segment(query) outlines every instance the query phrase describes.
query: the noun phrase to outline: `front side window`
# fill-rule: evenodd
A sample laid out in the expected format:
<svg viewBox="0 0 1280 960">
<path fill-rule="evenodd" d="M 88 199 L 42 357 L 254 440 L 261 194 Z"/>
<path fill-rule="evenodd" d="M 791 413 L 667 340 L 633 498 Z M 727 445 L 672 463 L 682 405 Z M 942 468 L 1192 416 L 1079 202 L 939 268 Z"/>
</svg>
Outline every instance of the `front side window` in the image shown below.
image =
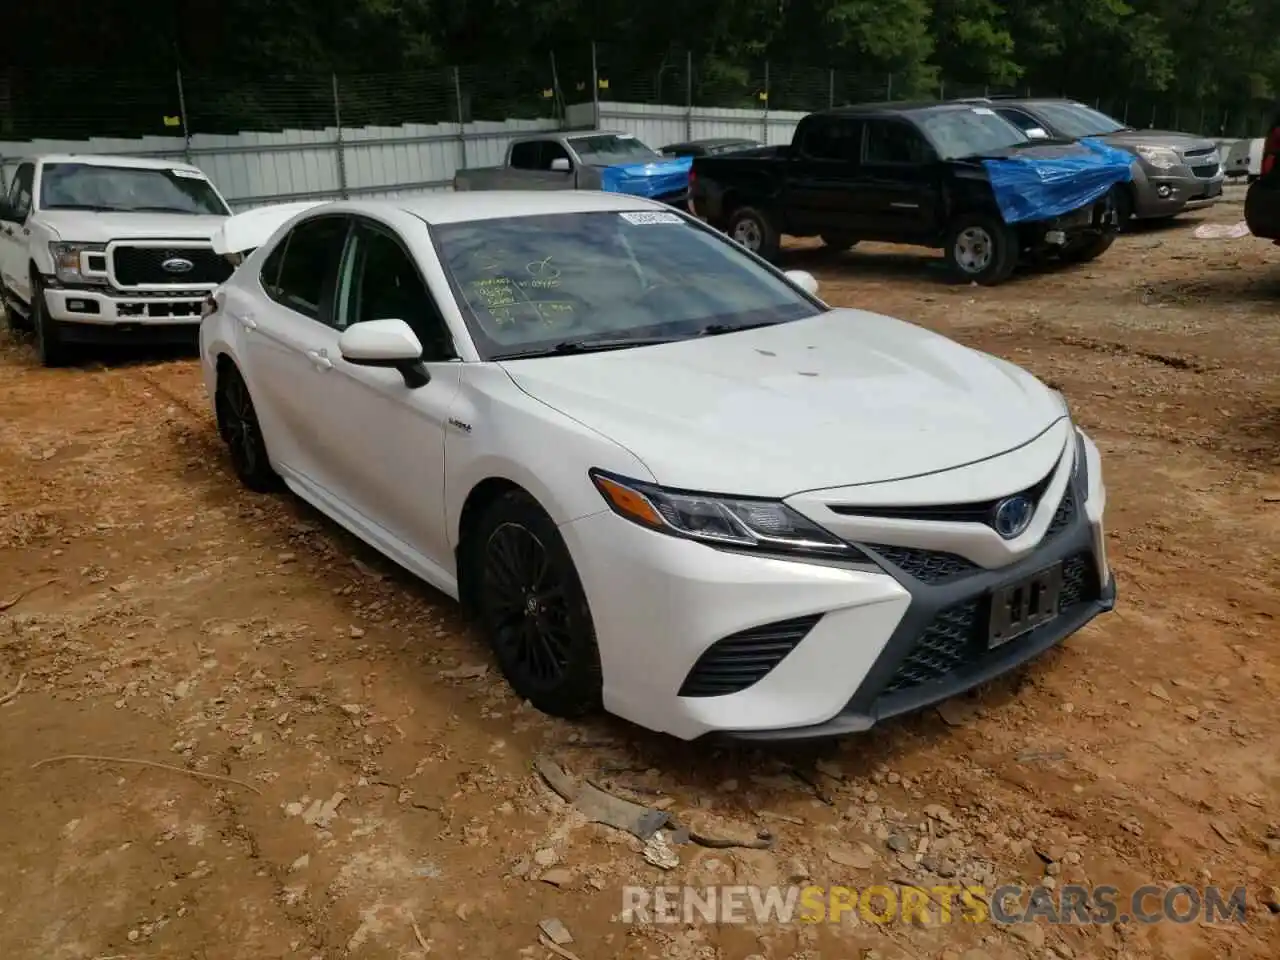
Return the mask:
<svg viewBox="0 0 1280 960">
<path fill-rule="evenodd" d="M 455 356 L 447 326 L 412 259 L 397 239 L 383 229 L 361 222 L 353 233 L 343 264 L 334 325 L 341 329 L 357 323 L 381 319 L 396 319 L 404 321 L 418 337 L 424 348 L 424 360 L 444 360 Z"/>
<path fill-rule="evenodd" d="M 296 226 L 265 261 L 262 277 L 264 289 L 271 298 L 288 308 L 307 317 L 327 324 L 331 323 L 332 311 L 328 302 L 336 285 L 338 270 L 349 226 L 348 218 L 329 216 L 306 220 Z M 279 259 L 277 272 L 269 273 L 278 255 Z"/>
<path fill-rule="evenodd" d="M 795 320 L 820 314 L 822 308 L 723 237 L 672 212 L 598 212 L 503 218 L 433 226 L 433 236 L 478 350 L 485 359 L 505 359 L 544 352 L 565 341 L 679 339 L 700 335 L 710 327 L 722 330 Z"/>
<path fill-rule="evenodd" d="M 644 162 L 662 158 L 660 154 L 632 136 L 617 134 L 602 134 L 583 137 L 577 137 L 572 140 L 572 146 L 584 164 L 591 166 L 608 166 L 616 164 Z"/>
<path fill-rule="evenodd" d="M 41 175 L 40 206 L 41 210 L 88 210 L 106 212 L 137 212 L 224 216 L 231 214 L 205 177 L 186 170 L 141 168 L 69 162 L 45 163 Z"/>
<path fill-rule="evenodd" d="M 20 222 L 25 220 L 30 213 L 34 175 L 34 165 L 30 163 L 24 163 L 18 167 L 7 197 L 8 204 L 16 220 Z"/>
<path fill-rule="evenodd" d="M 927 163 L 930 158 L 930 149 L 919 133 L 906 123 L 892 120 L 867 120 L 866 127 L 864 161 L 870 164 L 888 164 L 911 165 Z"/>
</svg>

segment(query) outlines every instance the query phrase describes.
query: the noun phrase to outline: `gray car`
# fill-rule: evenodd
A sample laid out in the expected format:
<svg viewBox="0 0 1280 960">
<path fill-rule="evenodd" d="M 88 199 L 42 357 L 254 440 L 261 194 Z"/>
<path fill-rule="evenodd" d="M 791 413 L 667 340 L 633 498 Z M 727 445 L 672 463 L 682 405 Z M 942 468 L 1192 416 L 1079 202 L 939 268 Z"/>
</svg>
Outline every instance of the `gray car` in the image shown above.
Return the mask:
<svg viewBox="0 0 1280 960">
<path fill-rule="evenodd" d="M 1218 141 L 1188 133 L 1136 129 L 1081 103 L 1064 99 L 981 98 L 981 102 L 1023 130 L 1030 139 L 1077 139 L 1090 136 L 1135 155 L 1133 189 L 1117 194 L 1118 213 L 1123 223 L 1131 217 L 1153 220 L 1169 218 L 1215 204 L 1221 197 L 1225 175 Z"/>
</svg>

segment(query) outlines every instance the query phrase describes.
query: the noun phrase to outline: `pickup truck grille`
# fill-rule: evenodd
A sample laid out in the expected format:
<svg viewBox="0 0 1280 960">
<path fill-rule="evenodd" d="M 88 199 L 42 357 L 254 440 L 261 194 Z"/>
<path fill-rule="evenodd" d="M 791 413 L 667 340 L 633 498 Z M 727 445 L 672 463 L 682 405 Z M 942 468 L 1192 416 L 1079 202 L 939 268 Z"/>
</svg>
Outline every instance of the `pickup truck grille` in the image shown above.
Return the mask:
<svg viewBox="0 0 1280 960">
<path fill-rule="evenodd" d="M 193 285 L 217 285 L 229 278 L 234 268 L 227 260 L 208 247 L 163 247 L 117 246 L 112 251 L 114 278 L 119 287 L 132 287 L 146 285 L 171 285 L 175 287 L 189 287 Z M 176 258 L 188 261 L 193 266 L 185 272 L 173 272 L 164 268 L 163 263 Z"/>
</svg>

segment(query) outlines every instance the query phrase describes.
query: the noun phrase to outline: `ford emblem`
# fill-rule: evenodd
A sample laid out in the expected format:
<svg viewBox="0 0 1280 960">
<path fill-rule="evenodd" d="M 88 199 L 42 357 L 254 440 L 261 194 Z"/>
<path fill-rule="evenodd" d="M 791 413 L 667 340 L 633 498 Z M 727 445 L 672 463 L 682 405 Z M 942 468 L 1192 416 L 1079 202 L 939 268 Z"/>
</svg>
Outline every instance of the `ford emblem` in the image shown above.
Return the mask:
<svg viewBox="0 0 1280 960">
<path fill-rule="evenodd" d="M 998 503 L 994 511 L 993 524 L 995 530 L 1003 538 L 1007 540 L 1015 538 L 1024 532 L 1030 524 L 1034 511 L 1034 503 L 1025 495 L 1017 495 L 1005 499 Z"/>
<path fill-rule="evenodd" d="M 168 273 L 179 274 L 184 274 L 190 272 L 194 267 L 194 263 L 190 260 L 182 257 L 174 256 L 164 260 L 161 264 L 161 268 Z"/>
</svg>

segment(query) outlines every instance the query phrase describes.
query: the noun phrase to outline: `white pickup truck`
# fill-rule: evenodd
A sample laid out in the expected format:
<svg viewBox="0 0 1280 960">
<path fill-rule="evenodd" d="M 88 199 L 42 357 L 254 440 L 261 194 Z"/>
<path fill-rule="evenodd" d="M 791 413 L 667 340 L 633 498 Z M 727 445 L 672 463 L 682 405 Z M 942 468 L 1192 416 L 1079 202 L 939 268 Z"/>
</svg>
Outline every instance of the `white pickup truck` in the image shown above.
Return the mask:
<svg viewBox="0 0 1280 960">
<path fill-rule="evenodd" d="M 201 171 L 186 163 L 103 155 L 45 155 L 20 162 L 0 203 L 0 293 L 11 325 L 32 330 L 41 361 L 48 367 L 64 363 L 75 345 L 133 337 L 145 339 L 192 339 L 197 333 L 204 299 L 233 271 L 232 263 L 212 249 L 211 238 L 231 213 L 226 201 Z"/>
</svg>

